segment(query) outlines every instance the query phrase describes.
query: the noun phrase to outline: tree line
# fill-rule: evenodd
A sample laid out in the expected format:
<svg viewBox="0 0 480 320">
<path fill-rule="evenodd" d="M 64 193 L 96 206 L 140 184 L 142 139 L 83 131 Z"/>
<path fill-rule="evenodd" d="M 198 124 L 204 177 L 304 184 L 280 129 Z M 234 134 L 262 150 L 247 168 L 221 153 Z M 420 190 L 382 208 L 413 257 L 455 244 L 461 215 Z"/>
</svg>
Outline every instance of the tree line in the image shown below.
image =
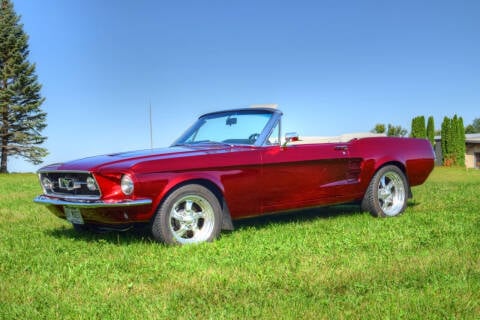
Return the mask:
<svg viewBox="0 0 480 320">
<path fill-rule="evenodd" d="M 465 127 L 463 119 L 455 114 L 452 118 L 444 117 L 440 130 L 435 130 L 434 120 L 433 115 L 429 117 L 426 124 L 425 116 L 417 116 L 412 119 L 411 126 L 410 137 L 415 138 L 424 138 L 429 140 L 433 148 L 435 145 L 435 135 L 441 135 L 441 148 L 443 157 L 442 162 L 444 166 L 465 166 L 465 154 L 466 150 L 465 139 L 465 134 L 476 133 L 480 133 L 480 118 L 474 119 L 473 123 Z M 375 133 L 384 133 L 388 136 L 394 136 L 403 137 L 407 135 L 408 131 L 400 126 L 396 126 L 391 124 L 386 125 L 377 123 L 371 131 Z"/>
</svg>

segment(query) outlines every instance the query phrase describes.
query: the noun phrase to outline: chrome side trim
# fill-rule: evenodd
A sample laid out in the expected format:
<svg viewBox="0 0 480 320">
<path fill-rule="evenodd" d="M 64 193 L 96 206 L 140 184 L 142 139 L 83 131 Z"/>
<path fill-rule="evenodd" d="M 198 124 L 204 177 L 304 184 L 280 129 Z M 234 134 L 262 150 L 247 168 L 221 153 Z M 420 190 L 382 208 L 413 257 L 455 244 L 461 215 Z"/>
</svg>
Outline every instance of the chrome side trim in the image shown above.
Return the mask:
<svg viewBox="0 0 480 320">
<path fill-rule="evenodd" d="M 147 205 L 153 204 L 151 199 L 128 200 L 114 202 L 98 201 L 87 201 L 89 200 L 82 201 L 78 200 L 74 201 L 67 201 L 59 199 L 52 198 L 42 195 L 36 197 L 33 201 L 36 203 L 46 205 L 54 205 L 71 207 L 82 208 L 104 208 L 125 207 L 129 207 Z"/>
</svg>

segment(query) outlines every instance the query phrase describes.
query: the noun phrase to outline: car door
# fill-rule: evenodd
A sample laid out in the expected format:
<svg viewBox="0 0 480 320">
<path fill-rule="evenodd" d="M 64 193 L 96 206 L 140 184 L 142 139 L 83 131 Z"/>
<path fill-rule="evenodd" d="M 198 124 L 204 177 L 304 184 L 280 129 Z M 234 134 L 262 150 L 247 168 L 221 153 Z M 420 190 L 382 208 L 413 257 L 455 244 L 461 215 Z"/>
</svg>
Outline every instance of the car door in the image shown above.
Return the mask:
<svg viewBox="0 0 480 320">
<path fill-rule="evenodd" d="M 259 190 L 262 169 L 260 148 L 251 146 L 236 146 L 226 152 L 222 153 L 217 153 L 210 161 L 210 168 L 207 170 L 212 174 L 218 176 L 223 188 L 225 200 L 228 204 L 231 216 L 233 219 L 250 216 L 258 215 L 261 211 L 261 202 Z"/>
<path fill-rule="evenodd" d="M 259 184 L 261 195 L 261 206 L 264 213 L 336 203 L 344 201 L 346 194 L 346 187 L 349 178 L 347 172 L 349 168 L 348 143 L 324 143 L 322 144 L 293 144 L 285 147 L 275 146 L 264 147 L 262 154 L 262 170 Z"/>
</svg>

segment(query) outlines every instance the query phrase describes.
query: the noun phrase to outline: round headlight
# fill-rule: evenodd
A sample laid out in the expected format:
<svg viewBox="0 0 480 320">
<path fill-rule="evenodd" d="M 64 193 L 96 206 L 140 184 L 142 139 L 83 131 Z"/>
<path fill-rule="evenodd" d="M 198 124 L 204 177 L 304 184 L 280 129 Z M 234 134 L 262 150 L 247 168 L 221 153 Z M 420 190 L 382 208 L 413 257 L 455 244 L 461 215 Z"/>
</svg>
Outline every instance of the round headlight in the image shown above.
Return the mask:
<svg viewBox="0 0 480 320">
<path fill-rule="evenodd" d="M 53 188 L 53 184 L 52 182 L 49 178 L 45 177 L 42 180 L 42 185 L 45 190 L 45 191 L 50 190 L 54 189 Z"/>
<path fill-rule="evenodd" d="M 86 184 L 88 189 L 91 191 L 96 191 L 98 189 L 95 179 L 91 177 L 88 177 L 86 180 Z"/>
<path fill-rule="evenodd" d="M 134 189 L 134 184 L 132 179 L 129 175 L 125 174 L 127 175 L 123 175 L 121 179 L 121 186 L 122 192 L 126 195 L 130 195 L 133 193 Z"/>
</svg>

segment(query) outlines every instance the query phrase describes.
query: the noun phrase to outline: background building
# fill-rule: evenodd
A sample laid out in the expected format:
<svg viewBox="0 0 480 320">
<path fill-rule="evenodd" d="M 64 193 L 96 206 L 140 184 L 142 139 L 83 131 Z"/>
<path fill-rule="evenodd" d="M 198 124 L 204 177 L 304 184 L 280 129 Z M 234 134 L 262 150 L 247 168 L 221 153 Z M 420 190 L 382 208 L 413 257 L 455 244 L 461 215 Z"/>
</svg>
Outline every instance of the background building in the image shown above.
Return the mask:
<svg viewBox="0 0 480 320">
<path fill-rule="evenodd" d="M 475 168 L 480 169 L 480 133 L 474 134 L 465 134 L 466 149 L 465 160 L 465 164 L 467 168 Z M 441 147 L 441 136 L 435 136 L 435 147 L 436 161 L 436 165 L 443 165 L 442 161 L 443 157 Z"/>
</svg>

